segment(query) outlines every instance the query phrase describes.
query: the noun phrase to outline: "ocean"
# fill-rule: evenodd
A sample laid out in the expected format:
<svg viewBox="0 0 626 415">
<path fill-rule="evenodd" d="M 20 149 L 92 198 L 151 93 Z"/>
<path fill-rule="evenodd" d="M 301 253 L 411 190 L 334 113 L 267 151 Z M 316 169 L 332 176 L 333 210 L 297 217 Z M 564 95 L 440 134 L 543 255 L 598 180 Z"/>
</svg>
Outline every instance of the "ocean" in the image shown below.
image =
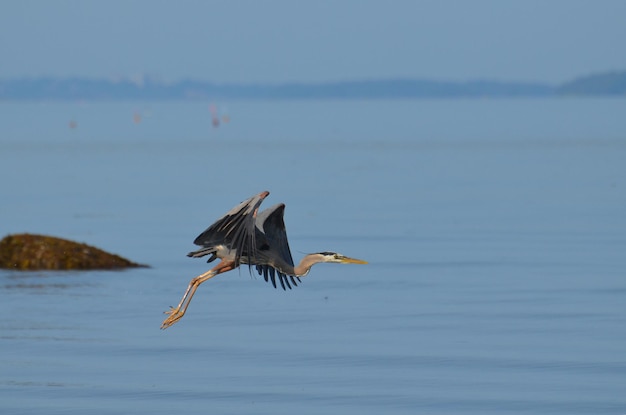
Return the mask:
<svg viewBox="0 0 626 415">
<path fill-rule="evenodd" d="M 121 271 L 25 272 L 0 269 L 0 412 L 10 414 L 269 414 L 612 414 L 626 414 L 626 99 L 545 99 L 169 102 L 0 102 L 0 236 L 24 232 L 51 235 L 87 243 L 151 267 Z M 168 307 L 177 304 L 190 279 L 214 265 L 187 256 L 197 235 L 237 203 L 265 189 L 271 192 L 263 206 L 286 203 L 285 221 L 295 262 L 309 252 L 334 251 L 369 261 L 368 265 L 317 264 L 299 286 L 283 292 L 243 267 L 210 280 L 200 287 L 183 320 L 165 331 L 159 328 Z"/>
</svg>

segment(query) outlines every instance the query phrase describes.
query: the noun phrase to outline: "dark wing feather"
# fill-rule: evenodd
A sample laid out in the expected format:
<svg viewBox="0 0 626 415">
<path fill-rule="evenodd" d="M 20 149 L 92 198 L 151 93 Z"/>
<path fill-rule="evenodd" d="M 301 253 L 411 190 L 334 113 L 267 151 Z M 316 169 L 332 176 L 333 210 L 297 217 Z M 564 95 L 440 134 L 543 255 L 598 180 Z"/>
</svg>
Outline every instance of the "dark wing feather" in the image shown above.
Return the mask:
<svg viewBox="0 0 626 415">
<path fill-rule="evenodd" d="M 292 285 L 297 286 L 296 280 L 301 281 L 298 277 L 290 275 L 289 269 L 293 270 L 294 265 L 289 246 L 284 221 L 284 204 L 278 204 L 260 212 L 257 216 L 256 224 L 257 228 L 257 245 L 259 248 L 259 255 L 263 263 L 257 266 L 257 270 L 261 273 L 270 275 L 275 288 L 277 287 L 275 274 L 278 274 L 278 279 L 281 286 L 285 291 L 287 288 L 292 289 Z"/>
<path fill-rule="evenodd" d="M 266 282 L 271 281 L 274 287 L 277 288 L 276 277 L 278 275 L 278 280 L 284 290 L 287 288 L 292 289 L 292 285 L 294 286 L 298 286 L 296 280 L 301 283 L 300 278 L 288 275 L 280 271 L 269 265 L 256 265 L 256 269 L 260 276 L 262 274 Z"/>
<path fill-rule="evenodd" d="M 292 288 L 289 282 L 288 276 L 284 274 L 279 272 L 279 275 L 281 279 L 281 284 L 283 280 L 284 282 L 283 288 L 285 291 L 285 284 L 289 289 L 293 289 Z"/>
<path fill-rule="evenodd" d="M 268 271 L 271 279 L 272 285 L 273 283 L 274 288 L 277 288 L 275 276 L 275 270 L 273 267 L 267 266 L 264 269 Z"/>
<path fill-rule="evenodd" d="M 269 245 L 270 250 L 277 254 L 283 262 L 292 267 L 294 266 L 290 250 L 283 217 L 284 213 L 285 205 L 281 203 L 264 210 L 259 213 L 256 220 L 257 226 L 263 233 Z"/>
<path fill-rule="evenodd" d="M 216 251 L 216 246 L 223 245 L 234 251 L 235 251 L 235 262 L 237 266 L 241 263 L 242 256 L 245 256 L 249 264 L 253 262 L 254 256 L 256 251 L 255 224 L 255 217 L 259 207 L 264 199 L 269 193 L 263 192 L 242 202 L 233 208 L 204 231 L 194 240 L 194 244 L 202 246 L 202 249 L 189 253 L 188 256 L 197 257 L 203 256 Z"/>
<path fill-rule="evenodd" d="M 283 274 L 279 272 L 278 271 L 278 275 L 279 281 L 284 291 L 286 291 L 286 289 L 284 279 L 284 274 Z"/>
</svg>

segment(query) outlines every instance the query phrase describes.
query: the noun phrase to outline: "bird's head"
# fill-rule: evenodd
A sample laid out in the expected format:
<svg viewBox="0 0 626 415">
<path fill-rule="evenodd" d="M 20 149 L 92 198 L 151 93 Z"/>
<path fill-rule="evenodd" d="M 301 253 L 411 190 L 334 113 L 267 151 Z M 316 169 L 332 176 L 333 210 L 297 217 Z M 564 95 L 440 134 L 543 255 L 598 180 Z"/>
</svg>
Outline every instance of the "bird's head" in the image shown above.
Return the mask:
<svg viewBox="0 0 626 415">
<path fill-rule="evenodd" d="M 319 255 L 321 262 L 330 263 L 340 263 L 361 264 L 366 264 L 369 262 L 362 260 L 348 257 L 344 255 L 338 253 L 332 252 L 321 252 L 314 255 Z"/>
<path fill-rule="evenodd" d="M 363 264 L 367 264 L 367 261 L 348 257 L 338 253 L 332 252 L 319 252 L 305 255 L 298 266 L 295 267 L 296 276 L 303 276 L 307 275 L 313 265 L 320 263 L 342 263 Z"/>
</svg>

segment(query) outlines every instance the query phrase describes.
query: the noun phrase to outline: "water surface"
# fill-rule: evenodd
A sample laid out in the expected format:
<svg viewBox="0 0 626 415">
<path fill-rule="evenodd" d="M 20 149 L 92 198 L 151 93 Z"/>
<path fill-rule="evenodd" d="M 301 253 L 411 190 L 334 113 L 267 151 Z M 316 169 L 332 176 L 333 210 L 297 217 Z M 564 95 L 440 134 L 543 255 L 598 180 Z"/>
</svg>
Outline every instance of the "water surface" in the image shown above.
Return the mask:
<svg viewBox="0 0 626 415">
<path fill-rule="evenodd" d="M 219 103 L 232 119 L 214 130 L 207 103 L 0 103 L 0 173 L 4 179 L 0 207 L 0 233 L 44 233 L 86 242 L 153 267 L 117 272 L 0 272 L 0 352 L 0 407 L 3 413 L 27 414 L 208 413 L 257 414 L 508 414 L 620 414 L 626 412 L 626 191 L 626 100 L 465 100 Z M 178 302 L 190 278 L 207 270 L 207 263 L 185 257 L 196 235 L 236 203 L 264 189 L 272 192 L 265 204 L 286 203 L 286 223 L 295 260 L 308 252 L 332 250 L 371 261 L 367 266 L 318 265 L 293 291 L 276 290 L 243 268 L 203 284 L 182 321 L 166 331 L 159 330 L 165 308 Z M 141 123 L 133 122 L 134 113 L 142 114 Z"/>
</svg>

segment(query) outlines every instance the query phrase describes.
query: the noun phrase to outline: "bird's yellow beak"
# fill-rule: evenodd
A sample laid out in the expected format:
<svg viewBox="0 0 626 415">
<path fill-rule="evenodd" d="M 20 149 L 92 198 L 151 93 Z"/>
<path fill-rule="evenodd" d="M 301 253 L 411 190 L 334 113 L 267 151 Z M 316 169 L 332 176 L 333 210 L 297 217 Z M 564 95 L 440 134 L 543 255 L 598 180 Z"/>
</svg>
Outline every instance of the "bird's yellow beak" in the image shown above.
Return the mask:
<svg viewBox="0 0 626 415">
<path fill-rule="evenodd" d="M 368 262 L 363 260 L 348 257 L 344 257 L 340 259 L 342 263 L 359 264 L 368 264 Z"/>
</svg>

